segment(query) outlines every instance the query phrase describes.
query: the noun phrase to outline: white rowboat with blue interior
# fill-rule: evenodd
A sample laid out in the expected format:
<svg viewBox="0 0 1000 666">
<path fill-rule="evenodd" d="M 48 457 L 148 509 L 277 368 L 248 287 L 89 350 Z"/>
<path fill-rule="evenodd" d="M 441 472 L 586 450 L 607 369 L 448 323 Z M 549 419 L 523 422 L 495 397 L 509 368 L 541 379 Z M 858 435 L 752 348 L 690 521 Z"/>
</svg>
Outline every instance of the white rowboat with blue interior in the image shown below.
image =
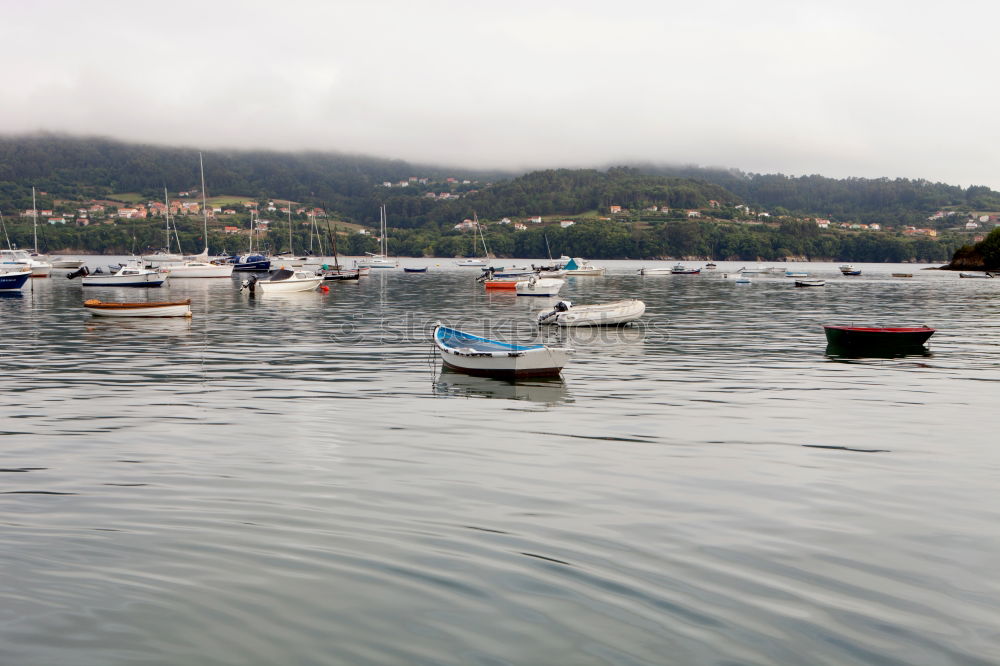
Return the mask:
<svg viewBox="0 0 1000 666">
<path fill-rule="evenodd" d="M 478 336 L 437 324 L 434 330 L 433 338 L 443 363 L 450 369 L 468 374 L 511 379 L 525 377 L 535 377 L 558 376 L 568 361 L 572 350 L 565 348 L 554 348 L 539 344 L 533 345 L 520 345 L 507 343 Z"/>
</svg>

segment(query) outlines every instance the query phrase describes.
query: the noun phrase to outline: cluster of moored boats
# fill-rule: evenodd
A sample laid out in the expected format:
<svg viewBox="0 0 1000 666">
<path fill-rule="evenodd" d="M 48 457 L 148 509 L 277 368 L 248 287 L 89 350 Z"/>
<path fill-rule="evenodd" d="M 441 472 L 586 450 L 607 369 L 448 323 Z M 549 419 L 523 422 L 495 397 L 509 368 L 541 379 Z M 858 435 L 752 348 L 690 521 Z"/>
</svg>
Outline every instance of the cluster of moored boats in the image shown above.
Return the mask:
<svg viewBox="0 0 1000 666">
<path fill-rule="evenodd" d="M 338 256 L 329 264 L 325 258 L 255 255 L 213 258 L 206 254 L 184 257 L 160 254 L 132 258 L 125 263 L 92 272 L 81 260 L 50 258 L 24 251 L 5 250 L 0 265 L 0 290 L 20 290 L 30 277 L 48 277 L 56 267 L 69 278 L 78 279 L 84 287 L 158 287 L 178 278 L 229 278 L 236 270 L 250 273 L 240 284 L 240 290 L 262 294 L 327 289 L 325 281 L 358 280 L 374 269 L 401 268 L 398 261 L 377 253 L 356 261 L 350 269 L 340 266 Z M 573 350 L 539 344 L 521 345 L 483 337 L 438 324 L 432 336 L 445 366 L 465 373 L 513 378 L 558 375 L 568 361 Z M 475 264 L 482 272 L 477 279 L 488 290 L 509 290 L 518 296 L 556 298 L 570 277 L 604 277 L 607 269 L 580 258 L 563 257 L 548 264 L 498 267 Z M 823 327 L 830 347 L 850 352 L 873 350 L 895 352 L 921 348 L 935 331 L 927 326 L 849 326 L 831 325 Z M 581 305 L 562 299 L 535 315 L 536 324 L 567 327 L 586 326 L 622 326 L 636 321 L 645 314 L 646 304 L 637 298 Z M 174 301 L 106 302 L 93 298 L 83 301 L 84 310 L 101 317 L 191 317 L 190 300 Z M 825 280 L 813 278 L 805 272 L 758 266 L 718 275 L 745 284 L 757 275 L 780 274 L 793 279 L 796 286 L 824 286 Z M 668 268 L 642 268 L 640 275 L 694 275 L 718 269 L 714 263 L 693 268 L 680 263 Z M 845 275 L 861 275 L 861 269 L 846 264 L 837 268 Z M 428 267 L 401 267 L 407 273 L 427 273 Z M 264 273 L 275 260 L 280 263 L 280 268 Z M 893 277 L 910 278 L 911 273 L 892 273 Z"/>
</svg>

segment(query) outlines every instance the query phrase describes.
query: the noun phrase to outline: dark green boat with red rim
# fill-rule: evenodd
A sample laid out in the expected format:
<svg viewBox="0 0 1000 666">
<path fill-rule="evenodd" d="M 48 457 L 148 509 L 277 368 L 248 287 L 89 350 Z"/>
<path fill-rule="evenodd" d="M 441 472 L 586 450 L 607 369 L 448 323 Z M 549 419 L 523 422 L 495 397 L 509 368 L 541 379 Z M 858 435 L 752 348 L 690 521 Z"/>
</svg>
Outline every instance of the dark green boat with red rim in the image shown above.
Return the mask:
<svg viewBox="0 0 1000 666">
<path fill-rule="evenodd" d="M 896 327 L 823 325 L 828 344 L 835 347 L 846 349 L 909 349 L 922 347 L 937 330 L 926 326 L 902 326 Z"/>
</svg>

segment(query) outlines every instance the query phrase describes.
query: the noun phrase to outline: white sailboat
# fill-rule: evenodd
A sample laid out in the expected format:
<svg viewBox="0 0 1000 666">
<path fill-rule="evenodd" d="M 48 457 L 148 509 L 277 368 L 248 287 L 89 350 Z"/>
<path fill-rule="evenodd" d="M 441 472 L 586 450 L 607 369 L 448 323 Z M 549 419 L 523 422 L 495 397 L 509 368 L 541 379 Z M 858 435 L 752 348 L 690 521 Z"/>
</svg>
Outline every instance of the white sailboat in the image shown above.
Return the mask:
<svg viewBox="0 0 1000 666">
<path fill-rule="evenodd" d="M 4 263 L 25 263 L 31 271 L 31 277 L 49 277 L 53 266 L 48 257 L 44 255 L 39 254 L 37 240 L 37 224 L 38 212 L 36 204 L 36 192 L 35 187 L 32 187 L 32 207 L 33 229 L 33 250 L 29 253 L 24 250 L 12 250 L 13 253 L 17 253 L 17 257 L 4 257 Z"/>
<path fill-rule="evenodd" d="M 157 265 L 170 262 L 180 262 L 184 261 L 184 255 L 171 252 L 171 229 L 169 213 L 169 201 L 167 189 L 168 188 L 164 187 L 164 192 L 166 227 L 166 241 L 165 250 L 161 250 L 152 254 L 140 256 L 142 260 L 154 265 Z M 178 250 L 180 250 L 179 237 L 177 243 Z M 176 238 L 176 227 L 174 233 Z"/>
<path fill-rule="evenodd" d="M 489 253 L 482 230 L 481 226 L 478 222 L 478 217 L 474 212 L 474 223 L 484 248 L 484 259 L 472 258 L 464 259 L 460 261 L 456 261 L 455 264 L 460 267 L 477 267 L 481 268 L 489 266 Z"/>
<path fill-rule="evenodd" d="M 235 264 L 228 263 L 218 264 L 211 262 L 208 253 L 208 215 L 202 154 L 199 152 L 199 160 L 201 175 L 203 206 L 204 232 L 204 241 L 205 245 L 201 255 L 196 255 L 189 260 L 176 264 L 164 266 L 164 268 L 171 278 L 226 278 L 231 277 Z"/>
<path fill-rule="evenodd" d="M 359 268 L 398 268 L 398 260 L 388 257 L 387 248 L 387 217 L 385 205 L 382 205 L 380 209 L 380 226 L 379 253 L 366 253 L 368 258 L 355 261 L 355 266 Z"/>
</svg>

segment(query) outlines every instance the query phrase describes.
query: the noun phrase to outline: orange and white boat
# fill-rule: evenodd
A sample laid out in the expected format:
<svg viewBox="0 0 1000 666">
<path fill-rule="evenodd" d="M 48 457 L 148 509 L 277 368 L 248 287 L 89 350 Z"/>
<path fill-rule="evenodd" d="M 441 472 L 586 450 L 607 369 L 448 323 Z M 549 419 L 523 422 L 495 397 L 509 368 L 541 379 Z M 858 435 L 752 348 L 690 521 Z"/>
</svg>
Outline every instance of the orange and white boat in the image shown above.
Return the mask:
<svg viewBox="0 0 1000 666">
<path fill-rule="evenodd" d="M 190 299 L 172 302 L 103 302 L 97 299 L 89 299 L 83 303 L 85 309 L 95 316 L 112 317 L 191 317 Z"/>
</svg>

